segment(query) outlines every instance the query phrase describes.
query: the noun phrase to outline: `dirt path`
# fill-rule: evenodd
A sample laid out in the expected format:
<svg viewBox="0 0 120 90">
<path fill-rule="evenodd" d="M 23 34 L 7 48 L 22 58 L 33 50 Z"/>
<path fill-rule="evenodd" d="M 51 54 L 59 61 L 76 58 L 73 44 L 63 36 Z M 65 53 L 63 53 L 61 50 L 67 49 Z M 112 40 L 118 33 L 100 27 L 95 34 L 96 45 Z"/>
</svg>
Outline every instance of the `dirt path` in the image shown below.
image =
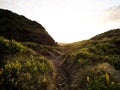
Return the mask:
<svg viewBox="0 0 120 90">
<path fill-rule="evenodd" d="M 69 83 L 70 85 L 68 76 L 62 67 L 60 67 L 60 65 L 61 59 L 60 61 L 61 56 L 58 56 L 50 60 L 53 62 L 54 67 L 56 71 L 56 86 L 58 90 L 69 90 Z"/>
<path fill-rule="evenodd" d="M 62 60 L 61 56 L 63 55 L 57 55 L 57 56 L 53 54 L 52 53 L 52 57 L 49 58 L 53 64 L 56 72 L 56 85 L 55 85 L 57 89 L 58 90 L 69 90 L 70 82 L 69 76 L 65 70 L 60 66 L 60 63 Z"/>
</svg>

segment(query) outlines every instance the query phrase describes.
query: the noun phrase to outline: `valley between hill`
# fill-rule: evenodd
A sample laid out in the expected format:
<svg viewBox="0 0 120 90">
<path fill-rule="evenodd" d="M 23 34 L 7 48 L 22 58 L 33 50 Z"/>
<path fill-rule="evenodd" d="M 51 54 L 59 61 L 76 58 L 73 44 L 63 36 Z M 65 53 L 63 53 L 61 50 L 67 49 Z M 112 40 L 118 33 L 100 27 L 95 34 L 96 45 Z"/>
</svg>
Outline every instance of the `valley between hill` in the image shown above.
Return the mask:
<svg viewBox="0 0 120 90">
<path fill-rule="evenodd" d="M 0 89 L 3 90 L 120 90 L 120 48 L 119 50 L 120 44 L 120 29 L 114 29 L 95 36 L 88 40 L 85 40 L 69 44 L 60 44 L 63 46 L 59 46 L 54 40 L 47 32 L 43 26 L 34 21 L 32 21 L 21 15 L 19 15 L 8 10 L 6 10 L 0 9 Z"/>
</svg>

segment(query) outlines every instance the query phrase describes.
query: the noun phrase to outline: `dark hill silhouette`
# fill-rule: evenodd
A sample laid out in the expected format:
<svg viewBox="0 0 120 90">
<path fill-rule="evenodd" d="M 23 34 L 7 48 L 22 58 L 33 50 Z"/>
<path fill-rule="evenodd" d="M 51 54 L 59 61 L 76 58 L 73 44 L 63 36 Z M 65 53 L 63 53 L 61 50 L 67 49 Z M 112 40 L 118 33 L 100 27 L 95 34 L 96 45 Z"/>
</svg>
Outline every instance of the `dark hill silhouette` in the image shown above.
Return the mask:
<svg viewBox="0 0 120 90">
<path fill-rule="evenodd" d="M 115 38 L 120 37 L 120 29 L 114 29 L 109 31 L 108 31 L 101 34 L 94 36 L 96 37 L 90 38 L 93 40 L 99 40 L 110 39 L 114 37 L 114 38 L 117 37 Z"/>
<path fill-rule="evenodd" d="M 21 15 L 19 15 L 8 10 L 6 10 L 0 9 L 0 36 L 3 36 L 8 39 L 13 39 L 17 41 L 26 42 L 33 42 L 41 44 L 50 45 L 55 45 L 55 41 L 53 39 L 48 33 L 43 26 L 35 21 L 32 21 Z"/>
</svg>

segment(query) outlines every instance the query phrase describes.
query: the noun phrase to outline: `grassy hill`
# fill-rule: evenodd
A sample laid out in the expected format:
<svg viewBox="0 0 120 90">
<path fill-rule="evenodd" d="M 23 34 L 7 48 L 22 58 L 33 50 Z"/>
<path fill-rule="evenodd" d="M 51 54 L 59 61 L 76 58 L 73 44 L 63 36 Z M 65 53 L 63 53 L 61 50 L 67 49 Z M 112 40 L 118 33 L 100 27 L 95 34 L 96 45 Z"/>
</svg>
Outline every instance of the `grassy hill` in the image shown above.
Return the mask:
<svg viewBox="0 0 120 90">
<path fill-rule="evenodd" d="M 52 38 L 47 32 L 42 25 L 41 25 L 34 21 L 32 21 L 23 16 L 17 14 L 7 10 L 0 9 L 0 89 L 3 90 L 47 90 L 51 89 L 51 90 L 55 89 L 54 83 L 55 77 L 55 72 L 53 66 L 50 61 L 45 57 L 49 56 L 50 57 L 53 53 L 56 54 L 60 54 L 59 49 L 60 48 L 55 47 L 55 42 Z"/>
<path fill-rule="evenodd" d="M 17 41 L 26 42 L 33 42 L 46 45 L 55 45 L 55 42 L 51 36 L 50 36 L 42 25 L 34 21 L 32 21 L 21 15 L 19 15 L 8 10 L 6 10 L 0 9 L 0 36 L 4 36 L 5 38 L 13 40 L 11 39 L 13 39 Z"/>
<path fill-rule="evenodd" d="M 70 90 L 119 90 L 120 88 L 120 52 L 119 48 L 120 44 L 120 29 L 115 29 L 96 36 L 89 40 L 82 41 L 70 44 L 65 46 L 66 47 L 70 48 L 69 49 L 63 57 L 63 61 L 61 63 L 61 67 L 63 67 L 66 72 L 70 75 L 71 81 Z"/>
<path fill-rule="evenodd" d="M 49 87 L 51 89 L 55 88 L 54 87 L 53 85 L 54 85 L 53 81 L 54 81 L 53 77 L 55 77 L 54 74 L 54 69 L 52 65 L 48 59 L 39 54 L 37 54 L 37 52 L 30 48 L 25 46 L 21 43 L 14 40 L 10 40 L 3 38 L 5 37 L 0 37 L 0 86 L 1 90 L 17 90 L 15 89 L 24 90 L 45 90 Z"/>
<path fill-rule="evenodd" d="M 105 32 L 101 34 L 94 36 L 96 37 L 90 38 L 93 40 L 100 40 L 107 39 L 105 40 L 110 39 L 113 37 L 115 38 L 116 36 L 116 38 L 120 37 L 120 29 L 115 29 L 111 30 L 107 32 Z"/>
</svg>

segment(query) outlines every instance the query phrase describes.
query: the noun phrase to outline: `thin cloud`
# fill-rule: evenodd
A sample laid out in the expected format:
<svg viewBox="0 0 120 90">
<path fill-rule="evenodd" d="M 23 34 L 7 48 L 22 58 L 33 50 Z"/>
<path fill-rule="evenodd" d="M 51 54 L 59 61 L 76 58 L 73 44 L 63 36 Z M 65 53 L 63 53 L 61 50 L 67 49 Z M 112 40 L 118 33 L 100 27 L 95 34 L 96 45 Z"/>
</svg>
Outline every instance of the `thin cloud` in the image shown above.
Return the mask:
<svg viewBox="0 0 120 90">
<path fill-rule="evenodd" d="M 105 19 L 106 17 L 105 21 L 106 21 L 110 22 L 108 21 L 113 22 L 120 22 L 120 5 L 118 6 L 117 6 L 110 8 L 107 10 L 106 11 L 106 16 Z"/>
</svg>

